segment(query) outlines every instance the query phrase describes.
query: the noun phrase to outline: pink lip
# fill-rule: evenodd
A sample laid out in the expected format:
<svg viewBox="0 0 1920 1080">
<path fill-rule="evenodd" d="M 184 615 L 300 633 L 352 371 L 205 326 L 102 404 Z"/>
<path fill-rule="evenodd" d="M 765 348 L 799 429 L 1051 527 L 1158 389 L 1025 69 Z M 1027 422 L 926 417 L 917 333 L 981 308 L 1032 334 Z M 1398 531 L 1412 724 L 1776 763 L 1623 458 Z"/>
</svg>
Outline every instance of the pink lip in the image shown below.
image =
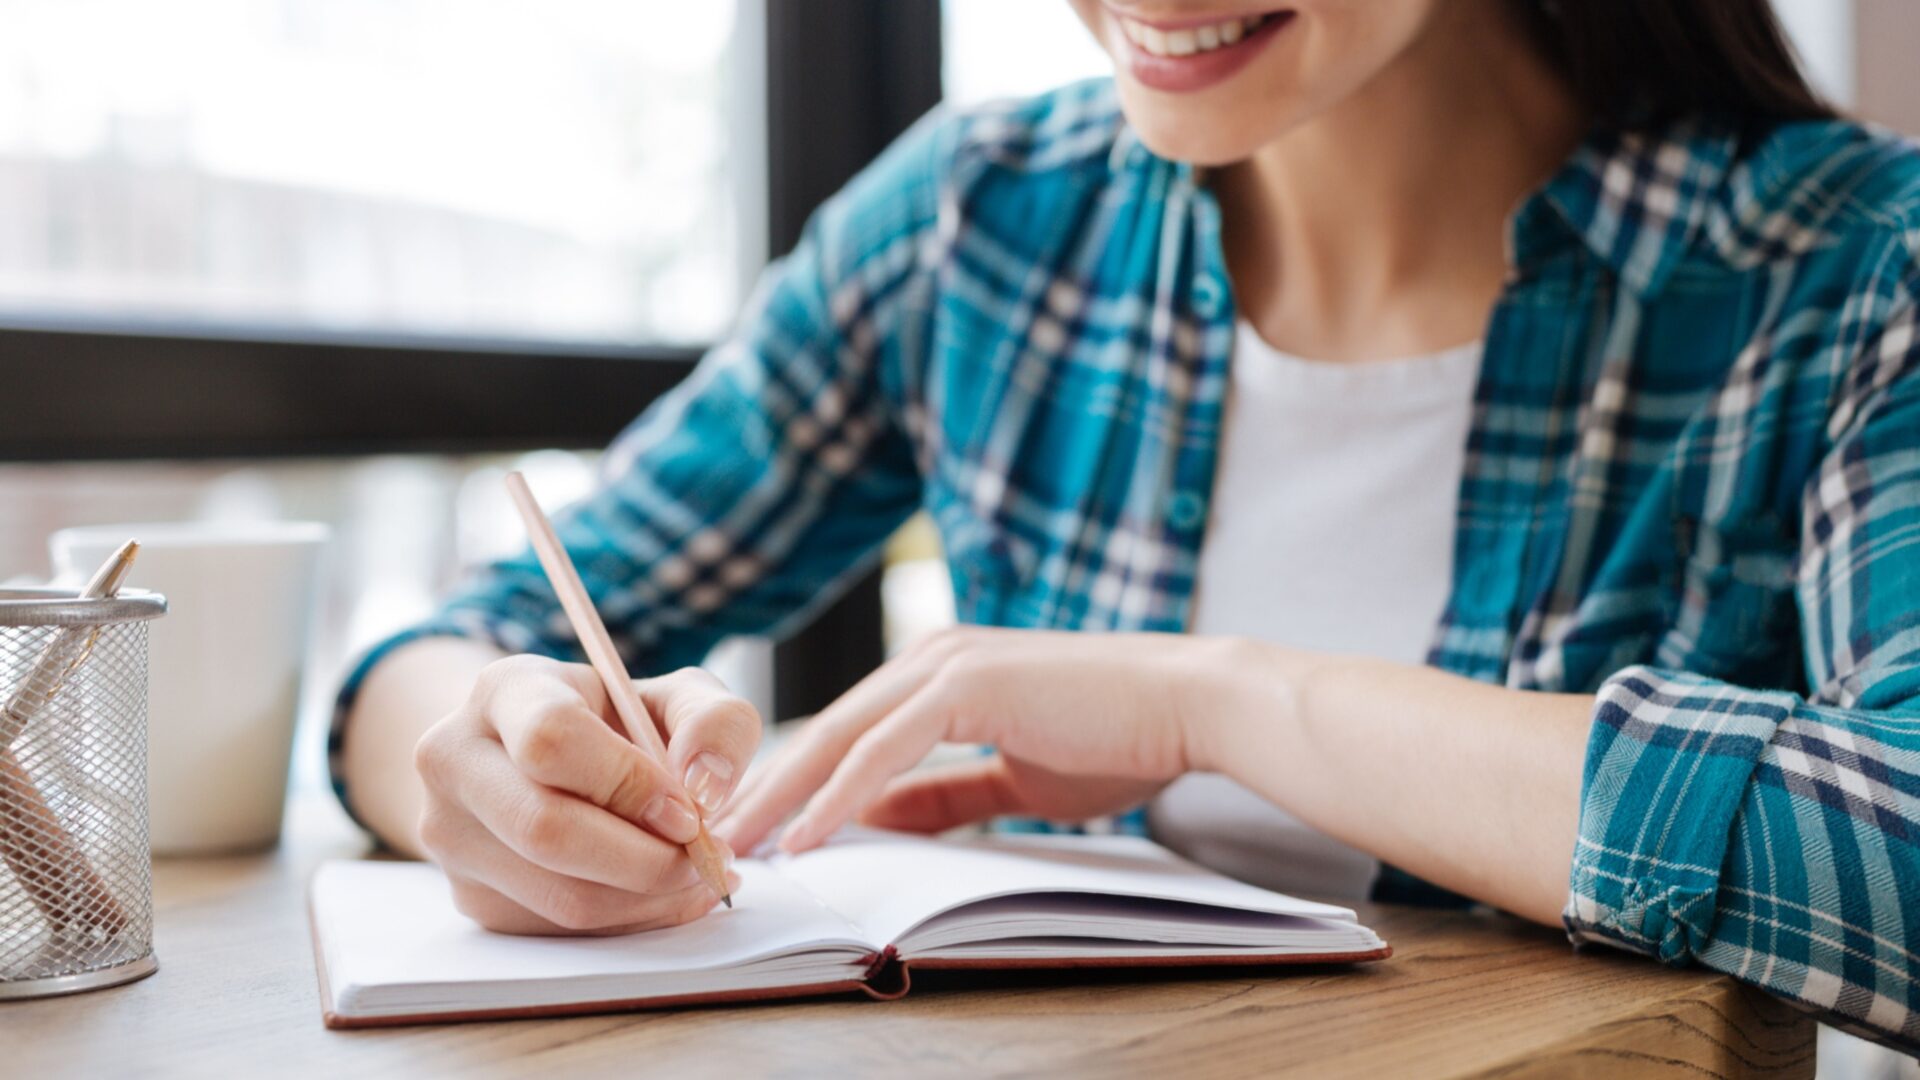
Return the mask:
<svg viewBox="0 0 1920 1080">
<path fill-rule="evenodd" d="M 1116 24 L 1114 32 L 1125 46 L 1125 64 L 1132 77 L 1149 88 L 1167 92 L 1192 92 L 1212 86 L 1235 74 L 1272 41 L 1279 31 L 1292 22 L 1292 11 L 1279 11 L 1233 45 L 1180 57 L 1156 56 L 1130 40 Z M 1177 24 L 1137 19 L 1133 20 L 1162 29 L 1174 29 L 1223 21 L 1219 16 L 1209 20 Z"/>
</svg>

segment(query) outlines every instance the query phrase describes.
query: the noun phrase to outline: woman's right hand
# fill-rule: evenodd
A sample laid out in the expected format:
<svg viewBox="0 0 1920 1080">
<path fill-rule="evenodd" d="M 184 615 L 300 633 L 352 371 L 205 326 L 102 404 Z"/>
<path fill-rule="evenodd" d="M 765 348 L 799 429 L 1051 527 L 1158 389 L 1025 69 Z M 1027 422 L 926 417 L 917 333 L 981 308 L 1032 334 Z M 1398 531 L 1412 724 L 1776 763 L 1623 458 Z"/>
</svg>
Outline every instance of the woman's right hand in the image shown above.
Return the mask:
<svg viewBox="0 0 1920 1080">
<path fill-rule="evenodd" d="M 488 665 L 464 705 L 428 730 L 417 745 L 415 761 L 427 793 L 418 833 L 424 850 L 447 872 L 457 909 L 491 930 L 520 934 L 616 934 L 683 924 L 708 912 L 719 899 L 700 882 L 682 846 L 698 832 L 693 799 L 711 816 L 724 805 L 758 745 L 762 722 L 753 707 L 695 667 L 634 683 L 643 705 L 666 729 L 670 753 L 664 766 L 626 738 L 604 688 L 590 666 L 516 655 Z"/>
</svg>

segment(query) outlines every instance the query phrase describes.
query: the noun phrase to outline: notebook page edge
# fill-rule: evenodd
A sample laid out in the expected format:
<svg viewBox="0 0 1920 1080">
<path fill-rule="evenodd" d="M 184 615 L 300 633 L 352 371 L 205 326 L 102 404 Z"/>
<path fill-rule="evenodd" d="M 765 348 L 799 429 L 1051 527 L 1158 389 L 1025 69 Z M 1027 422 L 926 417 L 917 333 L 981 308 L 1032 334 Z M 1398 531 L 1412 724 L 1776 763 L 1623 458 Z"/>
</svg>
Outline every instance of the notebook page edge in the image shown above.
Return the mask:
<svg viewBox="0 0 1920 1080">
<path fill-rule="evenodd" d="M 908 961 L 922 966 L 943 961 L 994 962 L 1027 962 L 1095 960 L 1122 962 L 1130 960 L 1155 961 L 1171 958 L 1196 963 L 1215 962 L 1310 961 L 1316 958 L 1377 953 L 1386 949 L 1386 942 L 1364 927 L 1355 926 L 1352 934 L 1335 936 L 1310 948 L 1297 945 L 1227 946 L 1043 936 L 946 945 L 914 954 Z"/>
<path fill-rule="evenodd" d="M 954 840 L 860 828 L 845 830 L 819 849 L 773 859 L 783 873 L 873 940 L 901 946 L 926 922 L 972 904 L 1028 894 L 1067 893 L 1170 901 L 1224 909 L 1306 917 L 1359 925 L 1352 909 L 1293 897 L 1236 881 L 1192 863 L 1144 838 L 994 836 Z M 955 859 L 971 865 L 976 874 L 999 872 L 1006 881 L 1024 875 L 1023 881 L 998 888 L 956 890 L 929 885 L 931 880 L 956 876 Z M 921 887 L 921 901 L 902 899 L 900 888 L 882 889 L 895 881 Z M 1162 887 L 1141 887 L 1140 874 L 1151 870 Z M 1103 860 L 1136 863 L 1130 867 L 1073 865 Z M 1043 853 L 1063 856 L 1065 860 L 1023 859 L 1018 856 Z M 944 890 L 944 899 L 925 903 L 925 894 Z M 1132 873 L 1136 881 L 1128 887 L 1120 870 Z"/>
<path fill-rule="evenodd" d="M 918 923 L 895 946 L 905 956 L 924 957 L 952 947 L 1049 937 L 1148 945 L 1187 945 L 1246 950 L 1273 948 L 1316 949 L 1312 942 L 1364 940 L 1373 933 L 1360 923 L 1114 894 L 1017 893 L 996 899 L 970 902 Z"/>
</svg>

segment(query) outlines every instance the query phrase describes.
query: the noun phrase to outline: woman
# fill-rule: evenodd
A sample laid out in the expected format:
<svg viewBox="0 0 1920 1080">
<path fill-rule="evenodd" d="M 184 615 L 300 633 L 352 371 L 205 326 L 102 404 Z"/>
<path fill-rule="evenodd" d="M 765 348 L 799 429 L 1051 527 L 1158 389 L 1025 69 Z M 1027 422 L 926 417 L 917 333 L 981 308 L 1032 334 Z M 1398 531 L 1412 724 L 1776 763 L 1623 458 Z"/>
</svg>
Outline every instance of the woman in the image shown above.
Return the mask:
<svg viewBox="0 0 1920 1080">
<path fill-rule="evenodd" d="M 334 751 L 345 798 L 380 836 L 443 865 L 464 912 L 503 931 L 621 932 L 687 921 L 711 907 L 679 851 L 698 799 L 737 851 L 771 836 L 803 849 L 851 818 L 926 830 L 1006 814 L 1072 821 L 1143 806 L 1160 835 L 1249 877 L 1280 864 L 1299 822 L 1362 855 L 1361 887 L 1437 886 L 1599 942 L 1720 969 L 1909 1049 L 1920 1046 L 1920 705 L 1920 345 L 1915 342 L 1917 158 L 1899 143 L 1833 118 L 1802 81 L 1765 2 L 1564 4 L 1526 0 L 1303 0 L 1276 10 L 1226 0 L 1073 0 L 1116 64 L 1116 78 L 1001 109 L 926 120 L 819 213 L 798 249 L 770 272 L 740 331 L 614 446 L 603 491 L 565 515 L 560 528 L 637 672 L 673 672 L 726 634 L 779 632 L 831 597 L 907 514 L 924 506 L 940 529 L 967 627 L 907 651 L 828 708 L 740 791 L 760 719 L 712 680 L 688 670 L 639 682 L 673 736 L 667 772 L 620 741 L 587 669 L 510 652 L 570 656 L 564 626 L 531 558 L 494 565 L 432 621 L 375 651 L 344 691 Z M 905 774 L 938 740 L 993 743 L 1000 753 L 953 769 Z"/>
</svg>

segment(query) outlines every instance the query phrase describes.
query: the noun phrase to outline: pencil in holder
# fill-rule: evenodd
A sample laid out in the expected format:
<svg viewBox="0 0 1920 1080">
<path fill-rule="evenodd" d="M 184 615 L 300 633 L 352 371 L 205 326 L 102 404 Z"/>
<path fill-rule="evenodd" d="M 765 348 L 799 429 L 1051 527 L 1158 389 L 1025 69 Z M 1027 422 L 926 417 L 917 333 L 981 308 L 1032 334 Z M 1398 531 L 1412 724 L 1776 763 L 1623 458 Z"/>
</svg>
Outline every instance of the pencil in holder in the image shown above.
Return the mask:
<svg viewBox="0 0 1920 1080">
<path fill-rule="evenodd" d="M 0 589 L 0 1000 L 48 996 L 97 989 L 135 980 L 157 970 L 152 947 L 151 863 L 147 819 L 147 623 L 167 610 L 164 597 L 130 590 L 108 599 L 82 599 L 54 589 Z"/>
</svg>

